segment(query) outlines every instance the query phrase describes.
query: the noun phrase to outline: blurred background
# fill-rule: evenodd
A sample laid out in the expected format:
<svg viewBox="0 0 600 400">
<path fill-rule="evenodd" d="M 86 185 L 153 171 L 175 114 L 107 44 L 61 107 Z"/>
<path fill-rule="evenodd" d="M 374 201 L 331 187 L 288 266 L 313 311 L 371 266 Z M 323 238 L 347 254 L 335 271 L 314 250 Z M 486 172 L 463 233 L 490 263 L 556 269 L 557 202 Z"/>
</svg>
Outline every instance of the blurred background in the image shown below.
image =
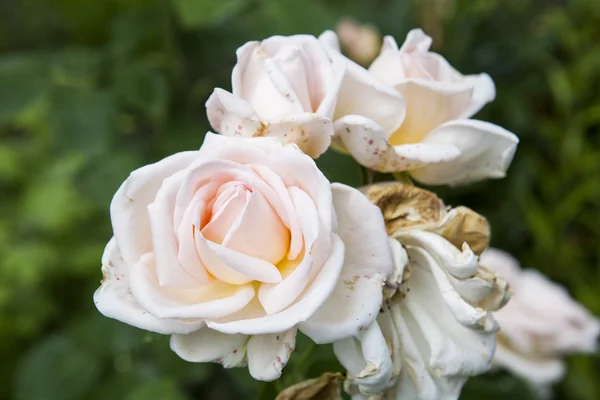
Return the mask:
<svg viewBox="0 0 600 400">
<path fill-rule="evenodd" d="M 315 351 L 302 337 L 281 382 L 262 385 L 252 381 L 245 369 L 225 371 L 219 366 L 188 364 L 170 352 L 167 338 L 147 333 L 101 316 L 94 307 L 91 296 L 100 283 L 100 255 L 111 234 L 108 206 L 113 194 L 131 170 L 180 150 L 198 149 L 208 128 L 203 104 L 215 86 L 230 89 L 230 73 L 235 61 L 235 49 L 246 42 L 276 34 L 319 33 L 350 17 L 402 42 L 410 28 L 421 27 L 434 38 L 434 48 L 463 73 L 489 72 L 497 84 L 497 99 L 477 116 L 515 132 L 522 140 L 507 179 L 453 189 L 434 188 L 449 204 L 470 206 L 488 217 L 493 227 L 493 245 L 514 253 L 524 265 L 536 268 L 568 288 L 571 294 L 598 316 L 600 309 L 600 1 L 593 0 L 79 0 L 5 0 L 0 3 L 0 399 L 37 400 L 110 399 L 145 400 L 224 399 L 273 399 L 278 388 L 295 380 L 338 368 L 327 345 Z M 567 378 L 554 388 L 556 399 L 600 400 L 600 357 L 570 357 Z M 464 391 L 463 399 L 533 399 L 524 383 L 502 372 L 471 380 Z M 358 186 L 361 172 L 351 158 L 327 153 L 318 162 L 330 179 Z M 370 56 L 350 54 L 366 62 Z"/>
</svg>

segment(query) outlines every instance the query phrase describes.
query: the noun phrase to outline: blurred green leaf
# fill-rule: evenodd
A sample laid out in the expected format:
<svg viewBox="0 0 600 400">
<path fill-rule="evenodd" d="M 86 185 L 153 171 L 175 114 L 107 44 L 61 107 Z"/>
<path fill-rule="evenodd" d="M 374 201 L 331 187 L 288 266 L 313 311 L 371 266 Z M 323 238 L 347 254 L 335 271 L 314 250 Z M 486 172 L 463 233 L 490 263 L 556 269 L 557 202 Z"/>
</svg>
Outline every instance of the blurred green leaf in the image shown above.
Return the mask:
<svg viewBox="0 0 600 400">
<path fill-rule="evenodd" d="M 230 18 L 242 9 L 248 2 L 248 0 L 204 0 L 200 1 L 194 0 L 172 0 L 175 11 L 182 25 L 187 28 L 199 28 L 207 25 L 221 22 L 228 18 Z"/>
<path fill-rule="evenodd" d="M 48 337 L 29 350 L 19 364 L 16 377 L 16 400 L 65 400 L 78 399 L 94 384 L 100 372 L 100 366 L 97 359 L 90 354 L 84 352 L 65 335 L 59 333 Z"/>
<path fill-rule="evenodd" d="M 117 112 L 113 97 L 107 92 L 60 87 L 53 90 L 50 97 L 50 106 L 48 118 L 52 135 L 58 147 L 64 150 L 74 150 L 88 154 L 98 154 L 103 152 L 108 146 L 112 137 L 116 136 L 116 128 Z"/>
<path fill-rule="evenodd" d="M 124 400 L 185 400 L 189 398 L 181 390 L 173 380 L 167 379 L 149 382 L 139 386 L 126 396 Z"/>
</svg>

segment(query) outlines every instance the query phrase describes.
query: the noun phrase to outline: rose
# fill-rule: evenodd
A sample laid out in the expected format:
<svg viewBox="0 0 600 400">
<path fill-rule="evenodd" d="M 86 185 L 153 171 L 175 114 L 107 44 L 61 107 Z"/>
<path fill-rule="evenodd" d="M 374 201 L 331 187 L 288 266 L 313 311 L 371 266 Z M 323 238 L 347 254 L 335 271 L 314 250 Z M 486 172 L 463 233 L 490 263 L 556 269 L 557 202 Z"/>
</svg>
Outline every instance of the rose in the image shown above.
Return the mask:
<svg viewBox="0 0 600 400">
<path fill-rule="evenodd" d="M 171 348 L 184 359 L 197 362 L 217 361 L 230 368 L 248 362 L 251 375 L 260 380 L 276 380 L 293 349 L 297 328 L 318 343 L 332 342 L 355 334 L 374 320 L 382 301 L 382 282 L 393 266 L 381 212 L 359 191 L 341 184 L 330 184 L 311 159 L 294 145 L 285 146 L 271 138 L 232 138 L 208 133 L 200 151 L 181 152 L 134 171 L 118 190 L 110 204 L 114 236 L 107 245 L 103 258 L 104 281 L 93 297 L 96 305 L 103 314 L 140 328 L 172 336 Z"/>
<path fill-rule="evenodd" d="M 344 67 L 342 63 L 332 63 L 322 46 L 315 37 L 308 35 L 297 35 L 289 37 L 273 36 L 261 42 L 249 42 L 237 50 L 237 62 L 232 73 L 232 94 L 217 88 L 206 103 L 208 119 L 216 131 L 227 136 L 270 136 L 277 137 L 285 143 L 295 143 L 307 154 L 315 158 L 328 149 L 333 133 L 332 120 Z"/>
<path fill-rule="evenodd" d="M 565 369 L 562 356 L 571 353 L 591 353 L 596 350 L 600 326 L 599 320 L 572 299 L 564 288 L 552 282 L 536 270 L 522 270 L 517 260 L 501 250 L 490 248 L 481 255 L 481 262 L 488 267 L 504 275 L 510 284 L 513 292 L 512 300 L 501 310 L 494 314 L 501 328 L 494 362 L 537 386 L 545 386 L 563 378 Z"/>
<path fill-rule="evenodd" d="M 458 399 L 462 386 L 469 377 L 482 373 L 490 368 L 498 326 L 491 314 L 507 302 L 507 284 L 502 278 L 479 264 L 477 256 L 470 246 L 479 247 L 488 241 L 481 238 L 490 232 L 484 219 L 473 212 L 450 210 L 433 194 L 422 189 L 399 184 L 386 185 L 373 185 L 365 190 L 366 195 L 381 208 L 389 231 L 396 269 L 386 282 L 386 297 L 375 324 L 353 337 L 334 343 L 335 354 L 348 371 L 347 389 L 359 399 L 372 395 L 388 398 L 429 400 L 440 399 Z"/>
<path fill-rule="evenodd" d="M 337 146 L 351 153 L 356 160 L 363 165 L 382 172 L 410 171 L 415 179 L 428 184 L 458 184 L 486 178 L 502 178 L 513 157 L 518 141 L 515 135 L 496 125 L 468 119 L 495 96 L 494 84 L 487 74 L 463 75 L 450 66 L 444 58 L 439 55 L 428 51 L 432 40 L 418 28 L 409 33 L 403 46 L 399 49 L 392 37 L 385 37 L 381 53 L 371 66 L 368 71 L 346 59 L 341 55 L 337 38 L 333 32 L 325 32 L 320 38 L 333 60 L 346 60 L 347 69 L 340 92 L 340 101 L 336 110 L 335 139 Z M 375 115 L 371 112 L 373 107 L 386 107 L 381 101 L 369 95 L 374 87 L 380 87 L 382 83 L 403 96 L 407 109 L 382 111 Z M 348 106 L 341 102 L 347 87 L 352 87 L 352 96 L 362 98 L 361 103 Z"/>
</svg>

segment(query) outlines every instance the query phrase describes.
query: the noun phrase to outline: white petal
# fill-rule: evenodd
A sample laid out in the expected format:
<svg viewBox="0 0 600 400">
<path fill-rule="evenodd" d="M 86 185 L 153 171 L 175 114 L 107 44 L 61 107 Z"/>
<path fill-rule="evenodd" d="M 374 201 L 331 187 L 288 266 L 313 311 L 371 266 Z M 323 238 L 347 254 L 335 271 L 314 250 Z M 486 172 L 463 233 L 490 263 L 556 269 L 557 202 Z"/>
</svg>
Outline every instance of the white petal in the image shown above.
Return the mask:
<svg viewBox="0 0 600 400">
<path fill-rule="evenodd" d="M 330 256 L 315 279 L 292 305 L 278 313 L 250 319 L 219 322 L 206 322 L 209 327 L 224 333 L 262 334 L 283 332 L 296 326 L 300 322 L 308 320 L 323 304 L 330 295 L 339 279 L 343 264 L 344 250 L 344 244 L 337 236 L 333 234 L 333 244 Z"/>
<path fill-rule="evenodd" d="M 473 87 L 473 93 L 470 105 L 460 117 L 461 118 L 469 118 L 475 114 L 486 104 L 494 100 L 496 95 L 495 85 L 492 79 L 488 74 L 482 73 L 483 74 L 471 75 L 467 75 L 462 78 Z"/>
<path fill-rule="evenodd" d="M 189 362 L 194 362 L 198 363 L 207 362 L 215 362 L 221 364 L 226 368 L 230 368 L 244 366 L 246 361 L 246 346 L 249 338 L 245 335 L 226 335 L 212 330 L 207 327 L 186 335 L 172 335 L 170 341 L 170 347 L 179 357 Z"/>
<path fill-rule="evenodd" d="M 234 88 L 234 94 L 249 102 L 261 120 L 276 120 L 288 115 L 305 111 L 300 100 L 288 78 L 277 63 L 265 50 L 260 43 L 249 43 L 238 50 L 238 63 L 240 58 L 246 59 L 245 51 L 252 53 L 246 65 L 233 71 L 240 74 L 240 93 L 236 93 Z"/>
<path fill-rule="evenodd" d="M 255 294 L 252 285 L 231 285 L 217 281 L 206 285 L 194 288 L 179 288 L 159 287 L 155 271 L 154 258 L 151 253 L 142 257 L 141 261 L 131 268 L 131 279 L 130 283 L 133 296 L 141 304 L 144 309 L 158 318 L 196 319 L 207 318 L 221 318 L 233 313 L 242 309 L 251 301 Z"/>
<path fill-rule="evenodd" d="M 364 68 L 343 56 L 339 51 L 329 45 L 328 35 L 322 35 L 325 48 L 328 54 L 334 63 L 341 63 L 345 64 L 346 71 L 340 87 L 335 115 L 335 119 L 348 115 L 360 115 L 372 120 L 381 127 L 384 132 L 394 132 L 401 124 L 406 114 L 406 106 L 403 98 L 393 87 L 386 84 L 371 74 Z"/>
<path fill-rule="evenodd" d="M 120 187 L 114 196 L 110 207 L 112 224 L 114 233 L 127 266 L 137 262 L 142 255 L 152 250 L 152 240 L 147 205 L 153 202 L 156 194 L 165 179 L 190 165 L 192 161 L 198 157 L 198 151 L 177 153 L 162 160 L 135 170 Z"/>
<path fill-rule="evenodd" d="M 334 343 L 334 351 L 338 359 L 348 371 L 351 379 L 358 384 L 362 393 L 367 394 L 377 394 L 383 391 L 390 385 L 390 380 L 392 376 L 392 362 L 386 340 L 376 322 L 365 330 L 360 332 L 356 338 L 350 338 Z"/>
<path fill-rule="evenodd" d="M 189 333 L 204 326 L 204 322 L 196 320 L 159 319 L 143 309 L 131 293 L 129 286 L 129 273 L 115 241 L 113 237 L 108 243 L 102 257 L 102 269 L 104 277 L 101 287 L 94 294 L 94 302 L 97 308 L 102 314 L 138 328 L 163 334 L 180 333 Z"/>
<path fill-rule="evenodd" d="M 278 379 L 281 375 L 282 371 L 295 347 L 297 329 L 291 329 L 285 332 L 261 335 L 252 335 L 249 341 L 247 349 L 248 365 L 249 371 L 253 378 L 262 381 L 272 381 Z"/>
<path fill-rule="evenodd" d="M 521 377 L 534 384 L 539 385 L 549 385 L 561 380 L 565 374 L 565 364 L 558 358 L 534 358 L 521 355 L 499 344 L 496 349 L 494 357 L 494 363 L 506 368 L 516 375 Z"/>
<path fill-rule="evenodd" d="M 410 30 L 403 44 L 400 49 L 401 52 L 411 52 L 415 51 L 420 52 L 426 52 L 430 49 L 432 42 L 432 38 L 425 34 L 422 29 L 417 28 Z"/>
<path fill-rule="evenodd" d="M 423 144 L 425 143 L 391 146 L 388 141 L 386 133 L 373 121 L 358 115 L 349 115 L 337 120 L 334 125 L 336 137 L 340 139 L 345 147 L 361 165 L 382 172 L 396 172 L 415 169 L 431 163 L 445 162 L 456 158 L 460 154 L 457 148 L 452 145 Z"/>
<path fill-rule="evenodd" d="M 326 151 L 330 144 L 333 133 L 333 124 L 330 118 L 313 113 L 298 113 L 281 119 L 270 122 L 264 133 L 271 137 L 277 137 L 285 144 L 293 143 L 299 146 L 303 152 L 313 158 L 317 158 Z"/>
<path fill-rule="evenodd" d="M 274 210 L 259 191 L 254 191 L 249 196 L 249 200 L 241 212 L 224 239 L 221 245 L 242 254 L 265 261 L 271 264 L 276 264 L 284 258 L 288 252 L 290 243 L 290 234 Z"/>
<path fill-rule="evenodd" d="M 430 165 L 411 172 L 414 178 L 426 184 L 443 184 L 456 185 L 489 178 L 503 178 L 512 160 L 519 140 L 514 134 L 496 125 L 480 121 L 470 120 L 459 120 L 444 124 L 425 137 L 422 143 L 452 145 L 458 148 L 460 152 L 460 156 L 451 161 Z"/>
<path fill-rule="evenodd" d="M 207 115 L 209 122 L 215 131 L 227 136 L 233 136 L 252 137 L 260 134 L 263 127 L 250 104 L 244 100 L 220 88 L 216 88 L 206 102 Z"/>
<path fill-rule="evenodd" d="M 209 272 L 222 281 L 234 284 L 244 284 L 254 280 L 271 283 L 276 283 L 281 281 L 281 275 L 274 265 L 266 261 L 240 253 L 236 251 L 207 240 L 203 237 L 201 232 L 197 230 L 195 234 L 196 243 L 200 257 L 205 267 Z"/>
<path fill-rule="evenodd" d="M 465 113 L 471 103 L 473 89 L 470 84 L 463 82 L 440 82 L 421 79 L 411 79 L 395 85 L 396 90 L 404 97 L 406 104 L 406 117 L 400 128 L 395 131 L 388 132 L 388 139 L 392 145 L 408 144 L 421 142 L 430 132 L 447 121 L 455 120 Z"/>
<path fill-rule="evenodd" d="M 148 206 L 148 212 L 150 219 L 150 226 L 153 242 L 157 276 L 160 285 L 179 287 L 194 287 L 209 280 L 208 276 L 201 263 L 185 264 L 194 269 L 186 270 L 178 260 L 178 243 L 174 227 L 175 227 L 174 216 L 176 197 L 184 180 L 186 171 L 181 171 L 164 180 L 163 184 L 157 193 L 153 203 Z"/>
<path fill-rule="evenodd" d="M 385 36 L 383 42 L 380 54 L 369 67 L 369 72 L 389 85 L 394 85 L 406 79 L 402 59 L 398 51 L 398 47 L 394 38 L 390 36 Z"/>
<path fill-rule="evenodd" d="M 382 300 L 382 291 L 384 279 L 392 272 L 393 265 L 390 247 L 381 211 L 356 189 L 340 184 L 332 184 L 334 204 L 339 223 L 338 232 L 345 245 L 344 268 L 334 291 L 313 317 L 299 325 L 300 329 L 317 343 L 328 343 L 352 336 L 369 326 L 376 319 Z"/>
</svg>

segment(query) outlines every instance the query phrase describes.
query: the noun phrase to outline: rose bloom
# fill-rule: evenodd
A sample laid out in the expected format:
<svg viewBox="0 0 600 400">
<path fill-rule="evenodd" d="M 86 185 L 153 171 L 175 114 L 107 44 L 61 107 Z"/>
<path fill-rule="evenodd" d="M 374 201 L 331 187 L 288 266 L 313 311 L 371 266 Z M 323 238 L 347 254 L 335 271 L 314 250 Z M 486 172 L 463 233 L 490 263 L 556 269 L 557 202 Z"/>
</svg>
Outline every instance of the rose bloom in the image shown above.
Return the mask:
<svg viewBox="0 0 600 400">
<path fill-rule="evenodd" d="M 572 299 L 564 288 L 552 282 L 535 270 L 521 268 L 517 260 L 507 253 L 497 249 L 490 248 L 481 255 L 481 262 L 506 277 L 510 284 L 513 292 L 512 298 L 505 308 L 494 314 L 501 328 L 494 362 L 542 389 L 550 384 L 559 380 L 564 376 L 565 368 L 562 356 L 573 353 L 591 353 L 596 351 L 600 325 L 599 320 Z"/>
<path fill-rule="evenodd" d="M 208 119 L 216 131 L 227 136 L 270 136 L 277 137 L 286 143 L 295 143 L 307 154 L 316 158 L 328 149 L 333 133 L 332 119 L 344 70 L 343 62 L 334 65 L 316 37 L 308 35 L 296 35 L 291 37 L 274 36 L 260 42 L 248 42 L 237 50 L 237 62 L 232 73 L 232 93 L 217 88 L 206 103 Z"/>
<path fill-rule="evenodd" d="M 341 184 L 330 184 L 311 159 L 294 145 L 285 146 L 271 138 L 232 138 L 208 133 L 200 150 L 178 153 L 133 172 L 117 191 L 111 204 L 111 214 L 114 236 L 107 245 L 102 261 L 103 283 L 93 297 L 98 310 L 107 316 L 140 328 L 171 336 L 171 347 L 181 358 L 195 362 L 219 362 L 228 368 L 248 364 L 251 375 L 260 381 L 278 378 L 294 347 L 297 329 L 319 343 L 328 343 L 353 335 L 376 319 L 382 299 L 382 282 L 392 269 L 391 255 L 381 212 L 360 191 Z"/>
<path fill-rule="evenodd" d="M 442 56 L 429 51 L 432 40 L 419 29 L 409 32 L 404 44 L 399 48 L 392 37 L 386 35 L 380 55 L 367 70 L 345 58 L 339 51 L 339 43 L 335 34 L 329 30 L 320 37 L 333 61 L 345 61 L 347 70 L 340 91 L 340 97 L 360 98 L 359 102 L 339 102 L 335 112 L 335 143 L 337 148 L 350 153 L 362 165 L 381 172 L 410 171 L 414 178 L 426 184 L 457 184 L 489 178 L 503 178 L 514 155 L 518 141 L 515 135 L 494 124 L 468 119 L 495 97 L 495 86 L 487 74 L 461 75 Z M 372 95 L 374 87 L 385 86 L 401 95 L 406 104 L 396 106 Z M 382 108 L 374 114 L 372 108 Z"/>
<path fill-rule="evenodd" d="M 368 197 L 382 208 L 392 246 L 395 269 L 386 282 L 386 297 L 375 324 L 354 337 L 333 343 L 335 354 L 349 372 L 345 387 L 355 400 L 371 399 L 386 400 L 421 400 L 458 399 L 463 385 L 469 377 L 483 373 L 491 367 L 498 326 L 491 313 L 504 305 L 508 299 L 506 282 L 499 276 L 479 264 L 477 255 L 472 249 L 481 251 L 489 238 L 489 228 L 482 217 L 463 207 L 461 212 L 447 211 L 443 203 L 433 193 L 412 186 L 396 185 L 372 185 L 366 192 Z"/>
</svg>

